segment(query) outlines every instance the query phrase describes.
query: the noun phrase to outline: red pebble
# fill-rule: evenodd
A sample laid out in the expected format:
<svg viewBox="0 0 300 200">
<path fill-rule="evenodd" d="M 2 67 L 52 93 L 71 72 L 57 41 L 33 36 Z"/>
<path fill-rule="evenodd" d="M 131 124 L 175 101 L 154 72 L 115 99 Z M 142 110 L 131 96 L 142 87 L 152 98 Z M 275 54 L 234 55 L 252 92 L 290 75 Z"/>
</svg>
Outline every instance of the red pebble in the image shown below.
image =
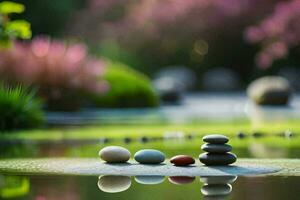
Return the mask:
<svg viewBox="0 0 300 200">
<path fill-rule="evenodd" d="M 168 178 L 171 183 L 178 185 L 188 184 L 191 183 L 195 180 L 195 177 L 183 176 L 172 176 Z"/>
<path fill-rule="evenodd" d="M 192 164 L 196 163 L 195 162 L 194 158 L 191 157 L 187 155 L 179 155 L 172 157 L 170 160 L 170 162 L 176 166 L 186 166 Z"/>
</svg>

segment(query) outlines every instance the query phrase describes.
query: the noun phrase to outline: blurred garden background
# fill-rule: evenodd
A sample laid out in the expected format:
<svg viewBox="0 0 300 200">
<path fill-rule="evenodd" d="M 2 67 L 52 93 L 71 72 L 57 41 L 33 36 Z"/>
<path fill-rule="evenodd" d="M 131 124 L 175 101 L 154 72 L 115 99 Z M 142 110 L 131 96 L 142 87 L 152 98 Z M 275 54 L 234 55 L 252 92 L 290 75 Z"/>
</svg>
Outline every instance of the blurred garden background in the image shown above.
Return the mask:
<svg viewBox="0 0 300 200">
<path fill-rule="evenodd" d="M 153 148 L 163 151 L 168 159 L 177 154 L 187 154 L 195 157 L 199 156 L 202 135 L 213 133 L 225 134 L 229 137 L 234 153 L 240 158 L 299 158 L 300 150 L 300 0 L 12 0 L 0 1 L 0 158 L 97 157 L 98 150 L 107 145 L 119 145 L 128 148 L 132 153 L 143 148 Z M 0 174 L 0 199 L 15 198 L 43 200 L 64 198 L 83 199 L 107 196 L 95 190 L 97 179 L 67 177 L 55 180 L 48 177 L 9 176 Z M 256 190 L 263 196 L 267 190 L 271 198 L 284 198 L 293 192 L 295 199 L 299 196 L 284 179 L 279 182 L 253 178 L 251 183 L 243 177 L 234 193 L 237 198 L 244 198 L 243 191 L 258 184 L 249 194 Z M 177 196 L 176 190 L 167 185 L 157 187 L 153 194 L 158 195 L 162 193 Z M 200 188 L 193 186 L 199 192 L 179 192 L 197 199 L 200 194 Z M 288 178 L 296 189 L 300 182 L 295 178 Z M 145 194 L 144 188 L 137 192 L 141 196 Z"/>
<path fill-rule="evenodd" d="M 291 138 L 300 128 L 298 121 L 300 114 L 300 61 L 299 57 L 300 31 L 300 1 L 296 0 L 216 0 L 212 1 L 196 0 L 59 0 L 15 0 L 0 2 L 0 76 L 1 80 L 0 95 L 0 136 L 3 144 L 21 143 L 37 141 L 46 143 L 53 140 L 62 142 L 86 140 L 105 143 L 116 137 L 128 144 L 135 139 L 145 142 L 159 138 L 191 138 L 210 132 L 219 132 L 244 138 L 249 134 L 259 137 L 265 134 L 279 135 Z"/>
</svg>

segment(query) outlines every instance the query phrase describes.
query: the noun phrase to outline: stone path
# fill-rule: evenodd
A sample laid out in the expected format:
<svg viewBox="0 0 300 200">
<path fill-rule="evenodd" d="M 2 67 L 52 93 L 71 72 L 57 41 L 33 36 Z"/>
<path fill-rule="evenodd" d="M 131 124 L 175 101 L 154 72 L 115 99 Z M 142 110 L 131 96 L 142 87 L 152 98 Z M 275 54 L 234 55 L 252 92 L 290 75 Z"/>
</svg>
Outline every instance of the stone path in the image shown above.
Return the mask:
<svg viewBox="0 0 300 200">
<path fill-rule="evenodd" d="M 198 162 L 194 165 L 189 167 L 175 167 L 170 164 L 154 165 L 143 165 L 135 163 L 131 164 L 105 164 L 98 159 L 78 158 L 79 159 L 71 158 L 47 158 L 43 159 L 12 159 L 0 160 L 0 173 L 14 173 L 23 174 L 46 175 L 105 175 L 131 175 L 129 176 L 143 175 L 180 176 L 213 176 L 236 175 L 261 175 L 265 174 L 272 175 L 300 176 L 300 159 L 239 159 L 235 165 L 229 166 L 208 167 L 203 165 Z"/>
</svg>

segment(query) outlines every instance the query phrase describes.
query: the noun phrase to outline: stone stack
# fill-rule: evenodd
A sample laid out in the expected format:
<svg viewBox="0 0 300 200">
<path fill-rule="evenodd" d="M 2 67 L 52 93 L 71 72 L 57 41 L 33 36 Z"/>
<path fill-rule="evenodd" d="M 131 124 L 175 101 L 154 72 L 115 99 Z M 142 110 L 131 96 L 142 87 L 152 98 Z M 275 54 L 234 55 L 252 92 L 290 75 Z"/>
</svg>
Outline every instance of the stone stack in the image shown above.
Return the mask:
<svg viewBox="0 0 300 200">
<path fill-rule="evenodd" d="M 207 135 L 203 137 L 203 142 L 207 142 L 201 146 L 201 149 L 206 152 L 199 155 L 199 159 L 203 164 L 208 165 L 227 165 L 231 164 L 235 162 L 237 158 L 235 154 L 229 152 L 233 149 L 230 145 L 226 144 L 229 140 L 226 136 L 217 134 L 212 134 L 214 135 Z"/>
</svg>

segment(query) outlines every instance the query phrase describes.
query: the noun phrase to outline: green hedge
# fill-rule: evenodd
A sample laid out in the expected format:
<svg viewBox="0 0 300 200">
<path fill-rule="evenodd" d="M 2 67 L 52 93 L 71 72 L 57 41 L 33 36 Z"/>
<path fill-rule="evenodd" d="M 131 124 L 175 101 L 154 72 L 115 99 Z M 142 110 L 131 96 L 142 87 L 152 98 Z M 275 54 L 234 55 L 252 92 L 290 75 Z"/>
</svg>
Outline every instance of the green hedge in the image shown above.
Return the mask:
<svg viewBox="0 0 300 200">
<path fill-rule="evenodd" d="M 96 106 L 101 107 L 119 108 L 134 107 L 154 107 L 159 105 L 159 100 L 157 95 L 154 89 L 151 84 L 150 80 L 144 75 L 124 65 L 119 63 L 112 63 L 108 63 L 106 70 L 107 70 L 103 78 L 108 82 L 110 87 L 109 91 L 105 94 L 100 96 L 92 96 L 92 100 Z"/>
</svg>

